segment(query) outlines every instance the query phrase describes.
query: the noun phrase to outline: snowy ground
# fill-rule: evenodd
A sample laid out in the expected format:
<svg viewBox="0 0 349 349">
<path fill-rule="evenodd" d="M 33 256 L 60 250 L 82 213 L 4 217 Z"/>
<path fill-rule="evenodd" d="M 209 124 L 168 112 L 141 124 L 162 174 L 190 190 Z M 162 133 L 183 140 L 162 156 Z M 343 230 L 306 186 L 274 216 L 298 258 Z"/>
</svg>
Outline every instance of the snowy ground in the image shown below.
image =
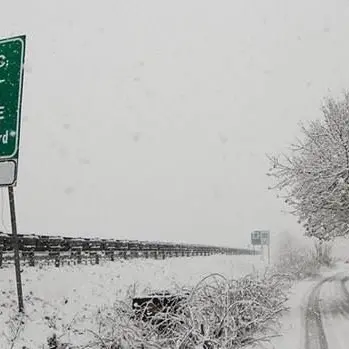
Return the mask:
<svg viewBox="0 0 349 349">
<path fill-rule="evenodd" d="M 96 311 L 104 305 L 111 306 L 115 300 L 123 300 L 129 292 L 141 293 L 145 290 L 172 289 L 176 286 L 193 286 L 205 276 L 212 273 L 220 273 L 226 276 L 237 278 L 257 270 L 263 271 L 266 265 L 259 256 L 212 256 L 210 257 L 175 258 L 164 260 L 154 260 L 146 259 L 110 262 L 103 262 L 99 265 L 66 266 L 59 268 L 52 266 L 30 268 L 24 266 L 22 276 L 26 314 L 21 320 L 23 324 L 19 326 L 20 321 L 16 318 L 17 308 L 16 286 L 13 267 L 0 269 L 0 348 L 11 348 L 11 338 L 16 338 L 13 349 L 41 349 L 49 336 L 55 333 L 65 341 L 74 344 L 80 344 L 88 338 L 85 331 L 89 329 L 94 330 L 91 320 L 95 318 Z M 335 269 L 324 271 L 322 277 L 316 280 L 298 282 L 291 288 L 288 304 L 290 311 L 283 316 L 280 337 L 273 338 L 270 343 L 264 344 L 263 348 L 303 349 L 322 348 L 345 348 L 349 338 L 346 330 L 349 323 L 345 313 L 349 314 L 349 302 L 343 289 L 338 288 L 342 285 L 340 275 L 349 275 L 349 264 L 339 263 Z M 316 344 L 305 346 L 305 311 L 312 292 L 321 279 L 336 274 L 340 277 L 324 284 L 319 293 L 321 317 L 328 346 L 323 347 Z M 77 330 L 73 332 L 70 325 Z"/>
<path fill-rule="evenodd" d="M 290 298 L 287 304 L 289 311 L 282 318 L 282 324 L 277 337 L 271 339 L 271 341 L 257 346 L 258 349 L 304 349 L 303 342 L 302 332 L 303 321 L 302 323 L 303 306 L 311 289 L 313 288 L 317 281 L 301 281 L 293 286 L 290 291 Z"/>
<path fill-rule="evenodd" d="M 340 261 L 333 270 L 324 270 L 321 276 L 315 280 L 302 281 L 294 285 L 290 292 L 290 297 L 288 304 L 290 311 L 283 316 L 280 332 L 280 336 L 273 339 L 268 343 L 257 348 L 270 349 L 343 349 L 348 347 L 349 337 L 348 327 L 349 325 L 349 304 L 348 295 L 340 288 L 341 284 L 341 278 L 349 275 L 349 265 Z M 336 275 L 328 282 L 324 283 L 319 292 L 319 311 L 324 331 L 325 340 L 321 342 L 321 336 L 317 333 L 310 334 L 310 339 L 313 335 L 315 342 L 306 343 L 305 339 L 307 330 L 305 314 L 306 308 L 309 303 L 309 299 L 312 292 L 322 279 Z M 344 285 L 349 291 L 349 283 L 345 281 Z"/>
<path fill-rule="evenodd" d="M 172 289 L 175 285 L 186 286 L 195 285 L 199 280 L 211 273 L 220 273 L 226 276 L 237 278 L 257 270 L 262 270 L 266 267 L 259 256 L 212 256 L 208 257 L 174 258 L 163 260 L 136 260 L 109 262 L 104 262 L 99 265 L 64 266 L 60 268 L 51 267 L 35 268 L 25 267 L 22 273 L 23 290 L 25 299 L 25 315 L 22 326 L 18 326 L 20 322 L 16 317 L 17 307 L 17 300 L 14 267 L 0 269 L 0 348 L 11 348 L 11 339 L 16 337 L 14 349 L 21 349 L 25 346 L 29 349 L 40 349 L 53 332 L 63 336 L 64 340 L 74 344 L 83 344 L 78 341 L 83 337 L 77 332 L 70 331 L 70 324 L 82 332 L 91 327 L 91 320 L 100 306 L 111 305 L 116 299 L 123 300 L 129 291 L 135 288 L 137 292 L 141 292 L 145 289 Z"/>
</svg>

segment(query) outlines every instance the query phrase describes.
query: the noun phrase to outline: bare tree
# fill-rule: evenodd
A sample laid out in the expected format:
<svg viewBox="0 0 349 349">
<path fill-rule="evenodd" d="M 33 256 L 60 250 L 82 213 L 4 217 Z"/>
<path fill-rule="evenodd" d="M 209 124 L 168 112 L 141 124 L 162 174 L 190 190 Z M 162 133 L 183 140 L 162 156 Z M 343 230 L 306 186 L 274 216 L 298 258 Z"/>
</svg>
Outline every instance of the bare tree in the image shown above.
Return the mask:
<svg viewBox="0 0 349 349">
<path fill-rule="evenodd" d="M 302 137 L 289 147 L 289 153 L 268 157 L 271 163 L 268 175 L 274 178 L 276 183 L 271 189 L 279 190 L 286 203 L 292 208 L 291 212 L 299 218 L 299 222 L 306 228 L 306 235 L 315 237 L 322 241 L 330 240 L 337 236 L 347 236 L 349 231 L 349 93 L 345 91 L 343 100 L 335 100 L 331 98 L 326 99 L 322 109 L 323 117 L 306 125 L 301 125 Z"/>
</svg>

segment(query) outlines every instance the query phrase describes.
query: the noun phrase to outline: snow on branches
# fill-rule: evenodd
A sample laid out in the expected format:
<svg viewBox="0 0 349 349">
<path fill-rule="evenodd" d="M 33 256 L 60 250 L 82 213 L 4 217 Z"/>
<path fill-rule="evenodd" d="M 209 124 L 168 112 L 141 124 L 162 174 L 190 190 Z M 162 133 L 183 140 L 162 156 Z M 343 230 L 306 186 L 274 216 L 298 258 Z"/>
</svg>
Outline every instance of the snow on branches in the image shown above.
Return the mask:
<svg viewBox="0 0 349 349">
<path fill-rule="evenodd" d="M 306 235 L 315 237 L 322 241 L 331 239 L 337 236 L 344 236 L 349 234 L 349 92 L 345 92 L 343 100 L 326 99 L 322 108 L 323 118 L 301 126 L 303 137 L 290 146 L 289 153 L 275 156 L 268 156 L 271 164 L 268 174 L 276 180 L 276 184 L 271 189 L 280 190 L 285 201 L 292 209 L 292 213 L 297 216 L 306 229 Z"/>
</svg>

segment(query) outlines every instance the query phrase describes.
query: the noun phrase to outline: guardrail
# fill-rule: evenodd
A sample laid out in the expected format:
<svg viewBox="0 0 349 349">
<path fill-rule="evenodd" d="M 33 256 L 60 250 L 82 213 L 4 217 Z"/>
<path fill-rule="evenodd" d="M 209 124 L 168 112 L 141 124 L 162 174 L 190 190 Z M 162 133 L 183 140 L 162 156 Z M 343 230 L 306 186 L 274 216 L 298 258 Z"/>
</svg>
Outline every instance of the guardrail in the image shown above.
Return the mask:
<svg viewBox="0 0 349 349">
<path fill-rule="evenodd" d="M 193 244 L 130 240 L 103 239 L 93 238 L 79 238 L 30 234 L 19 234 L 19 247 L 21 260 L 33 267 L 37 261 L 44 260 L 49 262 L 53 261 L 58 268 L 62 263 L 71 263 L 80 264 L 84 261 L 96 264 L 99 264 L 100 259 L 106 259 L 112 261 L 116 259 L 146 258 L 161 259 L 176 257 L 185 257 L 206 256 L 219 254 L 234 255 L 251 255 L 259 253 L 254 250 Z M 0 268 L 4 262 L 10 262 L 13 258 L 13 241 L 12 236 L 8 234 L 0 233 Z"/>
</svg>

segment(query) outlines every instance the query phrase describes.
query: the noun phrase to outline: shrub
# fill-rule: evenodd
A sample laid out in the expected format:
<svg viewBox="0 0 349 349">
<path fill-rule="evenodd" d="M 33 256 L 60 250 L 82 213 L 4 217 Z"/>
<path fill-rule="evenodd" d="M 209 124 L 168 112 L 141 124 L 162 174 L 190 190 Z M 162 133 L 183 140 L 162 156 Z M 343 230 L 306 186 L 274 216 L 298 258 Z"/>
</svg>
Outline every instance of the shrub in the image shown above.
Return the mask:
<svg viewBox="0 0 349 349">
<path fill-rule="evenodd" d="M 285 303 L 287 299 L 282 279 L 275 275 L 249 275 L 237 280 L 229 280 L 219 274 L 212 274 L 202 280 L 193 288 L 180 305 L 180 311 L 174 312 L 159 312 L 154 315 L 153 321 L 143 321 L 134 317 L 131 306 L 127 303 L 119 302 L 115 303 L 113 308 L 103 308 L 99 310 L 96 319 L 97 332 L 93 332 L 94 338 L 89 344 L 88 349 L 126 349 L 131 348 L 138 349 L 152 349 L 156 348 L 169 349 L 220 349 L 239 348 L 252 343 L 269 339 L 271 326 L 275 324 L 280 314 L 286 310 Z M 188 290 L 177 289 L 177 294 L 184 293 Z"/>
<path fill-rule="evenodd" d="M 326 242 L 316 241 L 314 245 L 315 250 L 315 254 L 314 257 L 321 266 L 331 267 L 334 263 L 334 258 L 332 255 L 332 246 L 330 243 Z"/>
<path fill-rule="evenodd" d="M 328 243 L 315 242 L 314 246 L 311 245 L 311 241 L 305 241 L 302 243 L 290 234 L 286 233 L 283 236 L 281 241 L 278 246 L 276 260 L 274 264 L 274 268 L 277 272 L 285 274 L 296 280 L 299 280 L 318 276 L 320 273 L 320 269 L 323 265 L 329 267 L 333 265 L 333 259 L 331 255 L 332 246 Z"/>
</svg>

